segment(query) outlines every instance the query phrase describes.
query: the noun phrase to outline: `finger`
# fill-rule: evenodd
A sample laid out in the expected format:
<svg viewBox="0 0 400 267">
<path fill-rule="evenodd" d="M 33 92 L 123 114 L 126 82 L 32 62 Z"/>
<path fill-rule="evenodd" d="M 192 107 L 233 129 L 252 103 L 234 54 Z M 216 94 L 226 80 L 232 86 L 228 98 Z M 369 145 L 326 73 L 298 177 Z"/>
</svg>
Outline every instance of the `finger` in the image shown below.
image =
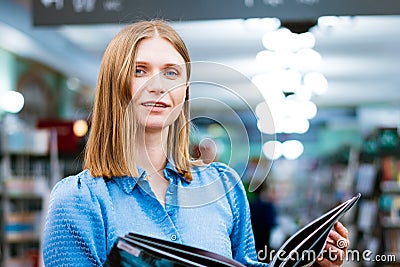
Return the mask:
<svg viewBox="0 0 400 267">
<path fill-rule="evenodd" d="M 328 235 L 327 239 L 327 243 L 335 244 L 335 240 L 334 240 Z"/>
<path fill-rule="evenodd" d="M 331 230 L 328 237 L 329 237 L 329 240 L 327 241 L 331 241 L 328 243 L 336 244 L 338 240 L 343 239 L 348 239 L 344 237 L 337 232 L 333 230 Z"/>
<path fill-rule="evenodd" d="M 333 244 L 333 245 L 336 244 L 336 241 L 332 238 L 329 236 L 328 235 L 326 242 L 326 243 Z"/>
<path fill-rule="evenodd" d="M 340 249 L 333 245 L 327 244 L 325 247 L 323 255 L 323 258 L 327 260 L 336 265 L 340 265 L 344 262 L 345 252 L 345 251 Z"/>
<path fill-rule="evenodd" d="M 349 247 L 350 243 L 349 239 L 342 236 L 338 233 L 335 231 L 331 231 L 329 234 L 329 239 L 328 237 L 327 243 L 331 244 L 335 246 L 340 249 L 346 249 Z"/>
<path fill-rule="evenodd" d="M 343 260 L 344 258 L 345 253 L 345 249 L 341 249 L 334 245 L 330 244 L 326 244 L 324 252 L 324 257 L 330 260 L 330 261 Z"/>
<path fill-rule="evenodd" d="M 347 238 L 348 238 L 348 231 L 346 227 L 340 222 L 338 222 L 340 221 L 336 222 L 334 227 L 335 229 L 342 237 Z"/>
</svg>

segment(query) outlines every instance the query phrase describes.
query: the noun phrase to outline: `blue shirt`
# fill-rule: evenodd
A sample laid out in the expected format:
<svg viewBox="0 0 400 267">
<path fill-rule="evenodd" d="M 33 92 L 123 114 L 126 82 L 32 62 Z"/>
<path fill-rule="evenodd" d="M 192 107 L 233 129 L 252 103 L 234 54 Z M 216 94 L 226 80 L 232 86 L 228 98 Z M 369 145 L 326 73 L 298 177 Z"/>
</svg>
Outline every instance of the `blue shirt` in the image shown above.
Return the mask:
<svg viewBox="0 0 400 267">
<path fill-rule="evenodd" d="M 88 170 L 61 180 L 52 190 L 43 239 L 43 250 L 44 262 L 47 267 L 58 266 L 101 266 L 105 261 L 107 256 L 118 236 L 122 236 L 130 232 L 134 232 L 205 249 L 234 259 L 248 266 L 265 266 L 257 261 L 248 203 L 243 185 L 237 173 L 225 164 L 215 163 L 202 167 L 193 167 L 192 172 L 193 180 L 189 183 L 176 170 L 169 162 L 164 170 L 164 175 L 170 183 L 166 193 L 166 207 L 161 205 L 150 188 L 145 171 L 139 169 L 140 177 L 116 177 L 111 179 L 93 178 Z"/>
</svg>

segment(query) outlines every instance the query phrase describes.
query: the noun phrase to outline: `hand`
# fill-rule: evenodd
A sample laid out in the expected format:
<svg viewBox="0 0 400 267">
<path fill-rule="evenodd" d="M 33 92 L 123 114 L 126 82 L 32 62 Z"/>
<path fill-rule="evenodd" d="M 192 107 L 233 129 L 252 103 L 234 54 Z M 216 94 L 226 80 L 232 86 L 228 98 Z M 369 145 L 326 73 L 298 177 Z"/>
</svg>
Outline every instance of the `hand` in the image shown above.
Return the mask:
<svg viewBox="0 0 400 267">
<path fill-rule="evenodd" d="M 334 227 L 335 230 L 331 230 L 328 237 L 326 245 L 324 249 L 323 258 L 320 255 L 317 260 L 312 266 L 329 267 L 337 267 L 342 265 L 344 261 L 347 251 L 348 245 L 349 247 L 348 230 L 339 222 L 337 222 Z"/>
</svg>

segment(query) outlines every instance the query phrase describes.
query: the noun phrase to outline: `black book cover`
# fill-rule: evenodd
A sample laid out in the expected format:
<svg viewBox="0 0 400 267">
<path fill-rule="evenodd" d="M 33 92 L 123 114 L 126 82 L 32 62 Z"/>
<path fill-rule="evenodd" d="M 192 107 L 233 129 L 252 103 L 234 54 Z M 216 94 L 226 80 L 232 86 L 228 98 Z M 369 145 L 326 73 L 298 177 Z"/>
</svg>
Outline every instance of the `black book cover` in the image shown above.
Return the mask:
<svg viewBox="0 0 400 267">
<path fill-rule="evenodd" d="M 114 246 L 109 254 L 107 259 L 103 266 L 108 267 L 122 266 L 123 267 L 186 267 L 201 266 L 224 267 L 244 267 L 244 265 L 234 260 L 212 252 L 190 246 L 159 239 L 134 233 L 130 233 L 122 237 L 119 237 Z M 348 200 L 325 213 L 299 230 L 286 241 L 279 249 L 270 263 L 269 267 L 281 267 L 288 266 L 292 267 L 301 266 L 309 266 L 315 261 L 325 246 L 330 231 L 338 220 L 357 202 L 362 194 L 358 193 Z"/>
</svg>

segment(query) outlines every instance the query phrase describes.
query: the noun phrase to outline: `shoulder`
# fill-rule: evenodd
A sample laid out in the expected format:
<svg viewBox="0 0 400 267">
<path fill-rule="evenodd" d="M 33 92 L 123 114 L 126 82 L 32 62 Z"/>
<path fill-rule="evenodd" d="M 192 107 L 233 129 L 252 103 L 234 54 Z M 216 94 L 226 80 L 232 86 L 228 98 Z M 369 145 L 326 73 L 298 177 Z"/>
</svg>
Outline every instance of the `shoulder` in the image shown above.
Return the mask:
<svg viewBox="0 0 400 267">
<path fill-rule="evenodd" d="M 228 165 L 224 163 L 220 162 L 211 162 L 209 165 L 210 168 L 214 168 L 215 169 L 219 171 L 217 172 L 223 173 L 228 171 L 229 172 L 233 172 L 235 173 L 234 169 L 232 168 Z"/>
<path fill-rule="evenodd" d="M 83 227 L 85 232 L 90 232 L 94 224 L 96 229 L 102 229 L 103 226 L 101 218 L 107 214 L 111 204 L 107 199 L 108 193 L 103 190 L 107 190 L 104 179 L 100 178 L 93 178 L 88 171 L 84 171 L 79 174 L 67 177 L 58 182 L 54 187 L 50 195 L 47 217 L 47 229 L 64 229 L 64 227 Z"/>
<path fill-rule="evenodd" d="M 210 164 L 210 168 L 214 168 L 218 173 L 221 178 L 225 184 L 225 185 L 229 191 L 235 188 L 240 189 L 238 190 L 244 189 L 242 181 L 240 175 L 236 172 L 237 171 L 225 163 L 219 162 L 214 162 Z"/>
<path fill-rule="evenodd" d="M 114 235 L 114 228 L 107 223 L 111 220 L 108 212 L 111 211 L 109 202 L 104 202 L 107 198 L 108 193 L 102 194 L 103 190 L 107 190 L 106 181 L 101 178 L 95 178 L 90 175 L 88 171 L 84 171 L 79 174 L 67 177 L 59 181 L 54 187 L 51 193 L 46 222 L 43 237 L 43 252 L 46 265 L 53 266 L 60 266 L 61 261 L 66 266 L 100 266 L 100 262 L 104 261 L 106 257 L 107 247 L 111 247 L 111 241 Z"/>
<path fill-rule="evenodd" d="M 241 179 L 237 172 L 231 167 L 224 163 L 220 162 L 213 162 L 206 165 L 194 166 L 192 169 L 192 175 L 193 179 L 190 186 L 202 186 L 207 185 L 213 183 L 217 181 L 219 182 L 223 182 L 224 186 L 231 189 L 240 182 L 241 184 Z"/>
<path fill-rule="evenodd" d="M 240 176 L 235 169 L 224 163 L 220 162 L 213 162 L 204 167 L 200 167 L 205 169 L 203 169 L 201 177 L 198 178 L 201 180 L 207 180 L 207 182 L 212 182 L 216 180 L 221 181 L 225 189 L 225 192 L 231 194 L 235 196 L 235 199 L 239 195 L 245 195 L 245 189 Z"/>
<path fill-rule="evenodd" d="M 95 177 L 91 176 L 89 170 L 84 170 L 79 173 L 78 174 L 66 177 L 61 180 L 54 186 L 53 191 L 62 190 L 60 189 L 67 190 L 83 190 L 86 188 L 95 189 L 99 187 L 101 187 L 105 185 L 105 181 L 103 178 L 99 177 Z"/>
<path fill-rule="evenodd" d="M 65 203 L 75 203 L 79 201 L 85 200 L 89 200 L 93 201 L 99 196 L 103 195 L 104 190 L 107 190 L 106 183 L 103 178 L 95 178 L 91 176 L 89 170 L 85 170 L 75 175 L 64 178 L 57 183 L 52 190 L 50 200 L 52 202 Z"/>
<path fill-rule="evenodd" d="M 235 170 L 224 163 L 218 162 L 213 162 L 206 165 L 194 166 L 192 169 L 192 175 L 193 179 L 190 183 L 184 182 L 181 183 L 182 187 L 180 187 L 181 193 L 181 199 L 185 205 L 198 206 L 211 203 L 222 203 L 226 201 L 230 202 L 234 201 L 234 194 L 244 194 L 243 186 L 239 176 Z"/>
<path fill-rule="evenodd" d="M 226 164 L 221 162 L 210 162 L 212 163 L 206 165 L 196 166 L 192 168 L 192 173 L 204 179 L 206 175 L 207 176 L 211 176 L 214 178 L 223 176 L 227 176 L 231 178 L 235 178 L 236 180 L 240 180 L 240 178 L 238 174 L 233 168 Z"/>
</svg>

